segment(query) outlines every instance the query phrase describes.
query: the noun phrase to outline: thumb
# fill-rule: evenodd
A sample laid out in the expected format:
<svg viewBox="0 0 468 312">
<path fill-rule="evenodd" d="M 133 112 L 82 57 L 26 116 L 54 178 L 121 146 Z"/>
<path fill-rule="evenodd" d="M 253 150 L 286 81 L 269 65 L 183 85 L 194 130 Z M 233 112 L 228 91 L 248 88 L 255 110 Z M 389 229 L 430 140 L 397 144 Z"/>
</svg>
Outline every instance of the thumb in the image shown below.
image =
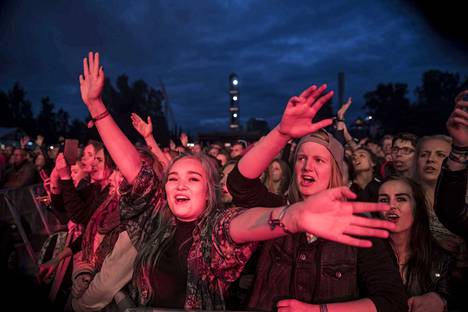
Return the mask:
<svg viewBox="0 0 468 312">
<path fill-rule="evenodd" d="M 150 116 L 148 116 L 147 119 L 147 123 L 152 126 L 152 121 Z"/>
</svg>

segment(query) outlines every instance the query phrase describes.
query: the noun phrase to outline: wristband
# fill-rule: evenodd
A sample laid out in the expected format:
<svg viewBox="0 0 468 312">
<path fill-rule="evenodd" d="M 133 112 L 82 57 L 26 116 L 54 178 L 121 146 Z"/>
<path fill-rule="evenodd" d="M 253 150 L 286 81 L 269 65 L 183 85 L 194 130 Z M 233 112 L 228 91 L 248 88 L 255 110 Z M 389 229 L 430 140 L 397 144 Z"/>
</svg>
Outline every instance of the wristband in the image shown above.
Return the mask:
<svg viewBox="0 0 468 312">
<path fill-rule="evenodd" d="M 99 114 L 95 117 L 92 117 L 90 121 L 88 122 L 87 126 L 89 129 L 93 127 L 96 123 L 98 121 L 110 115 L 109 111 L 107 110 L 105 110 L 105 111 Z"/>
<path fill-rule="evenodd" d="M 279 218 L 273 219 L 273 209 L 270 213 L 268 224 L 269 224 L 272 231 L 278 226 L 286 233 L 289 234 L 293 234 L 287 228 L 281 221 L 290 205 L 288 205 L 283 208 L 278 217 Z"/>
</svg>

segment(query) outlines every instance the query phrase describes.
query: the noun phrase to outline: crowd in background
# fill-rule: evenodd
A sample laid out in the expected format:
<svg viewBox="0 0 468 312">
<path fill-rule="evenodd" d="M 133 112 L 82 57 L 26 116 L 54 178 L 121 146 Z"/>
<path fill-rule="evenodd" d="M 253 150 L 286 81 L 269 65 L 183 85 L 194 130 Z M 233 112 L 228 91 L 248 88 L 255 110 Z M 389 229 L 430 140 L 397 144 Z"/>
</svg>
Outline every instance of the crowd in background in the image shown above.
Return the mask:
<svg viewBox="0 0 468 312">
<path fill-rule="evenodd" d="M 46 149 L 40 135 L 32 145 L 29 138 L 22 138 L 19 147 L 6 146 L 0 155 L 0 187 L 19 188 L 43 182 L 47 195 L 47 204 L 63 226 L 47 240 L 39 254 L 37 278 L 41 295 L 55 290 L 52 308 L 59 310 L 90 311 L 116 311 L 131 307 L 148 306 L 173 309 L 313 311 L 463 311 L 468 308 L 465 296 L 468 292 L 468 210 L 465 203 L 468 145 L 468 91 L 461 92 L 454 101 L 454 110 L 447 123 L 448 134 L 418 137 L 410 133 L 387 134 L 378 140 L 353 138 L 346 125 L 346 112 L 352 103 L 351 99 L 342 105 L 335 118 L 312 122 L 314 116 L 334 95 L 326 86 L 312 86 L 289 100 L 279 125 L 257 142 L 221 142 L 203 146 L 197 143 L 189 144 L 187 135 L 181 134 L 180 143 L 161 148 L 154 139 L 151 117 L 133 115 L 129 120 L 143 139 L 138 143 L 130 142 L 116 125 L 101 99 L 104 74 L 97 54 L 90 54 L 85 61 L 80 83 L 81 94 L 102 140 L 79 145 L 71 158 L 66 140 Z M 61 286 L 53 284 L 60 274 Z"/>
</svg>

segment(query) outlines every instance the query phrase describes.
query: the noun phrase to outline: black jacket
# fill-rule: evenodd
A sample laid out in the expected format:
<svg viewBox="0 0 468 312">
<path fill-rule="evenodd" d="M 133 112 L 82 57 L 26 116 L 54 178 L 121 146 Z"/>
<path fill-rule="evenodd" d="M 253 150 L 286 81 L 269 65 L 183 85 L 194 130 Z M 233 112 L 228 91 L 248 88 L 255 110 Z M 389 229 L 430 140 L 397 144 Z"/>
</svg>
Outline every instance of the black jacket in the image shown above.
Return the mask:
<svg viewBox="0 0 468 312">
<path fill-rule="evenodd" d="M 434 209 L 440 222 L 449 230 L 455 234 L 463 237 L 468 242 L 468 207 L 465 201 L 467 183 L 468 173 L 468 169 L 457 171 L 450 171 L 444 162 L 441 172 L 439 176 L 436 188 L 434 205 Z"/>
<path fill-rule="evenodd" d="M 364 298 L 368 298 L 372 300 L 378 311 L 407 311 L 407 296 L 398 269 L 395 257 L 388 242 L 384 240 L 373 240 L 373 248 L 356 248 L 321 239 L 309 244 L 304 233 L 298 233 L 265 242 L 261 250 L 253 290 L 249 303 L 249 308 L 263 310 L 272 310 L 279 299 L 292 298 L 310 303 L 323 303 L 342 302 Z M 259 179 L 248 179 L 243 177 L 236 166 L 227 178 L 227 185 L 235 204 L 244 207 L 253 207 L 257 206 L 274 207 L 284 205 L 286 200 L 277 195 L 268 192 Z"/>
</svg>

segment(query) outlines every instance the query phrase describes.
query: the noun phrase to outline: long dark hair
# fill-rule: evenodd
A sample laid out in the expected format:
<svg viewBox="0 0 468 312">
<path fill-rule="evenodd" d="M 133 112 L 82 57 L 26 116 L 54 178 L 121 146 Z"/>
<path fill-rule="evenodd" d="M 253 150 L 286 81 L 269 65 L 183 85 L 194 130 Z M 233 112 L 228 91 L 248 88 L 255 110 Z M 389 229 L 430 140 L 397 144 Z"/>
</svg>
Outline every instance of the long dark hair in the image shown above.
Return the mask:
<svg viewBox="0 0 468 312">
<path fill-rule="evenodd" d="M 154 294 L 152 287 L 150 282 L 155 269 L 162 254 L 166 250 L 174 236 L 176 223 L 176 219 L 169 207 L 166 200 L 159 211 L 154 211 L 157 215 L 153 220 L 148 231 L 144 231 L 149 234 L 146 238 L 145 236 L 143 245 L 135 260 L 134 267 L 134 285 L 140 291 L 143 289 L 147 290 L 149 295 L 147 297 L 150 301 Z M 202 226 L 207 220 L 211 214 L 222 207 L 219 184 L 219 175 L 213 162 L 203 153 L 192 155 L 182 155 L 173 159 L 165 172 L 162 185 L 163 189 L 166 184 L 170 170 L 175 163 L 180 160 L 186 158 L 198 159 L 206 173 L 207 181 L 207 200 L 205 209 L 199 217 L 197 221 L 197 227 Z"/>
<path fill-rule="evenodd" d="M 407 289 L 413 288 L 410 286 L 417 284 L 424 293 L 428 292 L 431 284 L 431 275 L 432 251 L 434 242 L 431 235 L 428 211 L 428 206 L 424 192 L 420 185 L 411 178 L 400 176 L 390 176 L 384 183 L 391 181 L 396 181 L 404 183 L 410 187 L 415 204 L 412 211 L 413 215 L 413 223 L 410 230 L 409 241 L 409 257 L 404 269 Z"/>
</svg>

